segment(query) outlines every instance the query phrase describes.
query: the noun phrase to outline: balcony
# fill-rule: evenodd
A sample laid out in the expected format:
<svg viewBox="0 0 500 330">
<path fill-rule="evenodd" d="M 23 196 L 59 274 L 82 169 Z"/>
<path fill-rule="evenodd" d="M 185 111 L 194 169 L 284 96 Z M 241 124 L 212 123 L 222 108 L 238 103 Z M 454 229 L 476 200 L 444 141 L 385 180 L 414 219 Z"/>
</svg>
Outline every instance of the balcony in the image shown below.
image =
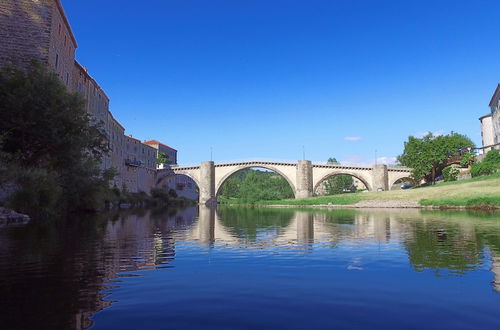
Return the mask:
<svg viewBox="0 0 500 330">
<path fill-rule="evenodd" d="M 125 164 L 129 166 L 131 166 L 138 167 L 142 165 L 142 162 L 139 160 L 132 160 L 127 158 L 126 160 L 125 158 Z"/>
</svg>

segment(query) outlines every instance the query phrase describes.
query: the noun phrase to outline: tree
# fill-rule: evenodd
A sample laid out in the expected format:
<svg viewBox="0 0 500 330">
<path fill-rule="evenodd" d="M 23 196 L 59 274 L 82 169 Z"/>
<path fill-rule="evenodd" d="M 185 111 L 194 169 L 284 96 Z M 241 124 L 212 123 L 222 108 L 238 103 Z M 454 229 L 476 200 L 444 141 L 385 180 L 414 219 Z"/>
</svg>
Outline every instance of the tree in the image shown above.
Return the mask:
<svg viewBox="0 0 500 330">
<path fill-rule="evenodd" d="M 261 200 L 277 200 L 289 198 L 293 198 L 294 194 L 288 182 L 279 174 L 272 172 L 250 169 L 245 169 L 234 174 L 225 181 L 221 187 L 220 196 L 223 198 L 235 198 L 248 203 L 252 203 Z"/>
<path fill-rule="evenodd" d="M 325 189 L 328 195 L 338 194 L 342 193 L 346 190 L 351 190 L 354 184 L 352 176 L 348 175 L 341 174 L 339 175 L 332 176 L 326 179 L 324 185 L 325 185 Z M 327 161 L 327 165 L 336 165 L 341 164 L 334 157 L 330 157 Z"/>
<path fill-rule="evenodd" d="M 26 71 L 8 66 L 0 70 L 0 135 L 2 136 L 1 153 L 10 155 L 11 162 L 24 173 L 22 181 L 27 181 L 31 177 L 37 180 L 55 185 L 60 192 L 60 197 L 56 204 L 60 207 L 70 209 L 95 208 L 109 180 L 99 169 L 100 159 L 108 152 L 107 141 L 100 123 L 92 125 L 91 116 L 85 111 L 84 101 L 79 95 L 69 93 L 57 75 L 50 72 L 41 64 L 33 63 Z M 40 190 L 37 194 L 46 194 L 37 185 L 32 188 Z"/>
<path fill-rule="evenodd" d="M 432 134 L 428 134 L 422 138 L 418 138 L 410 136 L 405 144 L 403 153 L 398 157 L 398 161 L 404 166 L 412 168 L 412 176 L 415 181 L 419 182 L 423 179 L 427 182 L 435 183 L 435 178 L 442 173 L 443 168 L 447 166 L 447 161 L 461 149 L 474 147 L 474 144 L 467 136 L 453 132 L 451 134 L 438 136 Z"/>
<path fill-rule="evenodd" d="M 163 152 L 159 151 L 158 154 L 157 160 L 156 161 L 158 165 L 165 164 L 170 164 L 169 157 L 165 152 Z"/>
</svg>

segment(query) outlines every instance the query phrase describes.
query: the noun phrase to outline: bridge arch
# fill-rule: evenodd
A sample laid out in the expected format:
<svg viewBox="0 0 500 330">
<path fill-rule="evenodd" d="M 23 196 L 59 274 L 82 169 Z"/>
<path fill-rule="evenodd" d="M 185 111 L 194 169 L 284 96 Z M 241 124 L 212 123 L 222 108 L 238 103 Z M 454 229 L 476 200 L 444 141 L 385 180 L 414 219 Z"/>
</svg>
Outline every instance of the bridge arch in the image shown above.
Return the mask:
<svg viewBox="0 0 500 330">
<path fill-rule="evenodd" d="M 389 190 L 393 190 L 393 187 L 398 183 L 402 183 L 402 180 L 406 180 L 410 182 L 414 185 L 416 185 L 416 183 L 414 179 L 407 175 L 406 176 L 402 176 L 396 179 L 389 182 Z"/>
<path fill-rule="evenodd" d="M 198 191 L 199 191 L 200 187 L 200 182 L 199 184 L 198 178 L 190 173 L 179 172 L 175 172 L 173 173 L 169 173 L 165 175 L 162 176 L 156 180 L 156 187 L 162 187 L 163 183 L 165 183 L 167 180 L 182 176 L 185 176 L 191 179 L 195 184 Z"/>
<path fill-rule="evenodd" d="M 233 175 L 241 171 L 246 169 L 257 168 L 263 168 L 272 171 L 276 173 L 285 179 L 288 183 L 293 193 L 294 197 L 296 196 L 296 188 L 294 180 L 284 173 L 284 172 L 272 165 L 266 164 L 255 164 L 246 164 L 237 166 L 231 169 L 219 177 L 217 175 L 218 171 L 218 167 L 216 167 L 216 179 L 215 192 L 215 196 L 219 197 L 220 190 L 225 182 Z M 294 166 L 293 168 L 294 172 L 296 170 Z"/>
<path fill-rule="evenodd" d="M 316 192 L 320 185 L 325 182 L 328 178 L 339 175 L 347 175 L 357 179 L 363 183 L 368 191 L 372 191 L 372 187 L 368 182 L 368 180 L 361 175 L 352 172 L 346 171 L 335 171 L 322 176 L 319 180 L 317 180 L 313 186 L 313 192 Z"/>
</svg>

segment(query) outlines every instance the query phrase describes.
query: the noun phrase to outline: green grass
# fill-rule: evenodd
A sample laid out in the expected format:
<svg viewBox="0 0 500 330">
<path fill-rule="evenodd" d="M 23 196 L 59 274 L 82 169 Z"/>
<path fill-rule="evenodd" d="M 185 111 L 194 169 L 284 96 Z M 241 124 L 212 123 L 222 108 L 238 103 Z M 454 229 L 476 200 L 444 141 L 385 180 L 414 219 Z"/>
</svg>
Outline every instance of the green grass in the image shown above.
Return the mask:
<svg viewBox="0 0 500 330">
<path fill-rule="evenodd" d="M 444 207 L 449 206 L 463 206 L 468 207 L 479 208 L 495 206 L 500 206 L 500 196 L 487 196 L 483 197 L 477 197 L 469 198 L 465 197 L 455 198 L 449 198 L 427 199 L 423 199 L 420 201 L 421 205 L 428 206 L 440 206 Z"/>
<path fill-rule="evenodd" d="M 363 199 L 362 193 L 350 193 L 348 194 L 344 194 L 325 196 L 320 196 L 302 199 L 268 200 L 252 202 L 244 201 L 236 199 L 226 199 L 219 201 L 223 204 L 241 204 L 264 205 L 321 205 L 330 203 L 334 205 L 347 205 L 354 204 L 358 202 Z"/>
<path fill-rule="evenodd" d="M 436 186 L 440 186 L 457 185 L 473 182 L 487 181 L 493 179 L 500 178 L 500 172 L 487 176 L 481 176 L 468 179 L 466 179 L 458 181 L 442 182 L 436 185 Z M 417 187 L 413 189 L 422 189 Z M 424 188 L 426 187 L 421 187 Z"/>
</svg>

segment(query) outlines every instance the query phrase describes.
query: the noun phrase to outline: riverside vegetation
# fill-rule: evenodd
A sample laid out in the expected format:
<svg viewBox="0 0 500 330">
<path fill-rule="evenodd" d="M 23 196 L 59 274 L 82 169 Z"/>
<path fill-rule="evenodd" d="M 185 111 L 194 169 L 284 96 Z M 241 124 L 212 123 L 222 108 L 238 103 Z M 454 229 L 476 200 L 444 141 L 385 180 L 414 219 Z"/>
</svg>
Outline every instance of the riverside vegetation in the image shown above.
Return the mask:
<svg viewBox="0 0 500 330">
<path fill-rule="evenodd" d="M 46 218 L 71 212 L 83 212 L 103 209 L 107 205 L 117 205 L 121 203 L 147 205 L 169 204 L 178 199 L 171 193 L 155 191 L 149 197 L 145 194 L 133 194 L 117 187 L 111 187 L 110 182 L 117 173 L 113 168 L 102 171 L 99 167 L 100 160 L 109 151 L 101 122 L 96 124 L 85 110 L 83 98 L 77 94 L 69 93 L 59 77 L 38 63 L 34 63 L 26 70 L 10 67 L 6 67 L 0 70 L 0 206 L 4 206 L 37 218 Z"/>
</svg>

